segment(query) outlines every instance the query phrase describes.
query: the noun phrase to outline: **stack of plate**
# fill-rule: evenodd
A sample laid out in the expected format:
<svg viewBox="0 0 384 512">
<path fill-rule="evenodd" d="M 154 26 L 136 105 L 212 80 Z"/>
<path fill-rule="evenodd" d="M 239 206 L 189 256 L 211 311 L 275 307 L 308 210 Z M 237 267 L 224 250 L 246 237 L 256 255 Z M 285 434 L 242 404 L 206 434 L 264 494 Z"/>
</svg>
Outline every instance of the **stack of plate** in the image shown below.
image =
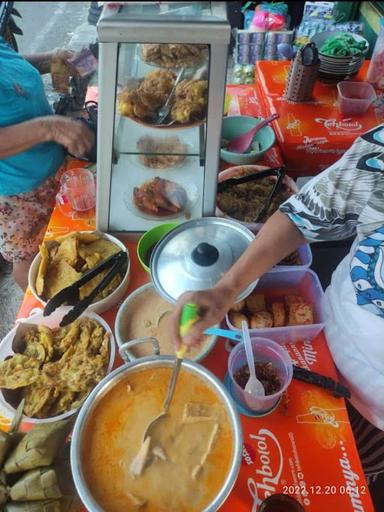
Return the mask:
<svg viewBox="0 0 384 512">
<path fill-rule="evenodd" d="M 336 82 L 344 80 L 358 73 L 364 62 L 366 54 L 369 48 L 369 44 L 367 40 L 356 34 L 349 34 L 358 42 L 364 41 L 366 44 L 366 48 L 361 55 L 345 56 L 329 56 L 321 53 L 321 49 L 325 42 L 331 37 L 339 36 L 346 33 L 343 32 L 331 31 L 326 31 L 312 36 L 311 42 L 315 43 L 319 51 L 320 65 L 319 76 L 323 81 Z"/>
</svg>

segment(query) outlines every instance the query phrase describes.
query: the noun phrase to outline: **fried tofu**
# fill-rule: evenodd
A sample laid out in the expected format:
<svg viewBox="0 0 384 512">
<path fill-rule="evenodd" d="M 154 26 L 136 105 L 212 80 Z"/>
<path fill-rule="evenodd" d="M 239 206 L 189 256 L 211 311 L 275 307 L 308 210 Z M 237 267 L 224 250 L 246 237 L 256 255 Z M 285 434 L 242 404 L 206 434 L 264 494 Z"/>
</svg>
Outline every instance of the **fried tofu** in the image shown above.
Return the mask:
<svg viewBox="0 0 384 512">
<path fill-rule="evenodd" d="M 285 306 L 283 302 L 273 302 L 271 306 L 271 310 L 273 318 L 273 323 L 274 327 L 280 327 L 285 325 L 286 316 L 285 313 Z"/>
<path fill-rule="evenodd" d="M 251 328 L 269 328 L 273 327 L 273 318 L 272 314 L 266 311 L 260 311 L 253 314 L 250 319 L 250 324 Z"/>
<path fill-rule="evenodd" d="M 288 325 L 301 325 L 312 324 L 314 323 L 313 312 L 313 308 L 311 304 L 303 302 L 304 303 L 295 303 L 290 305 L 289 310 Z"/>
<path fill-rule="evenodd" d="M 233 304 L 230 310 L 231 311 L 241 312 L 245 307 L 245 300 L 243 300 L 235 304 Z"/>
<path fill-rule="evenodd" d="M 301 304 L 305 302 L 305 300 L 302 296 L 298 295 L 288 295 L 284 297 L 285 304 L 288 311 L 289 311 L 290 306 L 294 304 Z"/>
<path fill-rule="evenodd" d="M 242 324 L 241 326 L 242 321 L 246 321 L 249 326 L 249 324 L 247 316 L 242 313 L 234 311 L 230 311 L 228 316 L 230 321 L 233 326 L 241 330 L 242 326 Z"/>
<path fill-rule="evenodd" d="M 251 313 L 255 313 L 263 311 L 267 310 L 266 309 L 265 298 L 263 294 L 258 293 L 254 293 L 247 297 L 246 300 L 246 306 L 247 308 Z"/>
</svg>

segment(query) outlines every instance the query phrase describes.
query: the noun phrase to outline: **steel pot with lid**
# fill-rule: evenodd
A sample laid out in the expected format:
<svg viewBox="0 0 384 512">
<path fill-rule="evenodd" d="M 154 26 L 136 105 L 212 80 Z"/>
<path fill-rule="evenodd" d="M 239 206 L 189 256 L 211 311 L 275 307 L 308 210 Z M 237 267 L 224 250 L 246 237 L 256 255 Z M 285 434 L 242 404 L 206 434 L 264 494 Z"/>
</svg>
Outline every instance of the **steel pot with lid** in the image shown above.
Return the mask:
<svg viewBox="0 0 384 512">
<path fill-rule="evenodd" d="M 195 291 L 212 288 L 235 263 L 255 238 L 254 234 L 243 225 L 235 221 L 223 218 L 205 217 L 185 222 L 178 226 L 162 238 L 153 251 L 150 262 L 152 281 L 157 291 L 169 302 L 175 303 L 180 295 L 187 291 Z M 242 300 L 249 295 L 257 284 L 257 280 L 240 293 L 237 302 Z"/>
</svg>

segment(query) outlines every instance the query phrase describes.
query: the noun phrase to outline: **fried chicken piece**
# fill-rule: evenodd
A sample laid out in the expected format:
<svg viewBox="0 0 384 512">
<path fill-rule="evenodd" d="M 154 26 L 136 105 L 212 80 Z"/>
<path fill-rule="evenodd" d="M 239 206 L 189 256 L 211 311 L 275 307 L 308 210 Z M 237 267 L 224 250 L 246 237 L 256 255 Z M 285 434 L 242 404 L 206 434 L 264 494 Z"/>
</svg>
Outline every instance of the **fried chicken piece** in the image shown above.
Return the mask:
<svg viewBox="0 0 384 512">
<path fill-rule="evenodd" d="M 178 213 L 184 208 L 187 201 L 187 196 L 185 190 L 174 182 L 157 177 L 155 177 L 152 181 L 146 182 L 140 187 L 135 187 L 133 193 L 134 202 L 139 209 L 143 209 L 158 214 L 162 211 L 173 213 Z"/>
</svg>

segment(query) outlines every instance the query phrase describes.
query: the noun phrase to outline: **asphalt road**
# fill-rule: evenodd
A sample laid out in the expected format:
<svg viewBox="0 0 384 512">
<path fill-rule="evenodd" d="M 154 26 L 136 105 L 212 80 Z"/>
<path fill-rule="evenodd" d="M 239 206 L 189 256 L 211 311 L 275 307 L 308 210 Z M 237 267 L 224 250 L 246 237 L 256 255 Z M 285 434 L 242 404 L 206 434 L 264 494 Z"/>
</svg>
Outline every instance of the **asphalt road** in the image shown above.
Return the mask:
<svg viewBox="0 0 384 512">
<path fill-rule="evenodd" d="M 90 2 L 38 2 L 31 1 L 27 2 L 15 2 L 15 6 L 19 11 L 23 19 L 16 18 L 17 23 L 23 31 L 23 36 L 17 36 L 18 45 L 21 53 L 31 54 L 41 52 L 48 51 L 58 47 L 71 47 L 76 50 L 94 41 L 96 36 L 95 27 L 88 24 L 87 19 Z"/>
</svg>

